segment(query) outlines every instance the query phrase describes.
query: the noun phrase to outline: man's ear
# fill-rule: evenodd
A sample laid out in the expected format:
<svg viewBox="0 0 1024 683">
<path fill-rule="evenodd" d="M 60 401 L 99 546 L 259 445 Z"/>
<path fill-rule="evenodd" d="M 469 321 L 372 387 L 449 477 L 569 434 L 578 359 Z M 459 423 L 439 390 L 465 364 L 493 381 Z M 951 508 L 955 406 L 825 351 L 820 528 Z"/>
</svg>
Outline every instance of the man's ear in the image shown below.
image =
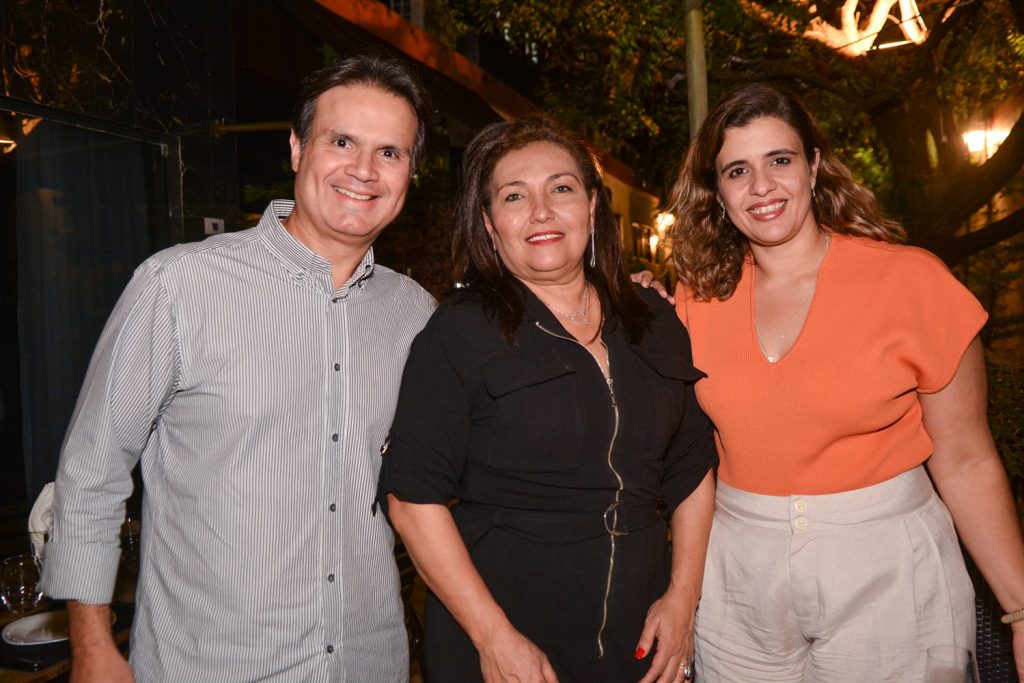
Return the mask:
<svg viewBox="0 0 1024 683">
<path fill-rule="evenodd" d="M 289 142 L 291 150 L 290 156 L 292 169 L 294 172 L 298 172 L 300 162 L 303 149 L 302 143 L 299 139 L 294 130 L 292 130 L 290 135 Z"/>
</svg>

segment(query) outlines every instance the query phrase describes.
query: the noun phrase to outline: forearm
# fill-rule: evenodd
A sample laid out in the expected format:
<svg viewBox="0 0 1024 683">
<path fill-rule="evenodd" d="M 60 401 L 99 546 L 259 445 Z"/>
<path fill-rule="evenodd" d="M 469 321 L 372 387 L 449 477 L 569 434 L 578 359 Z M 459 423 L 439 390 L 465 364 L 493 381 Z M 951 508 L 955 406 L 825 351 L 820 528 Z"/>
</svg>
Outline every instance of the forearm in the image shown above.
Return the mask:
<svg viewBox="0 0 1024 683">
<path fill-rule="evenodd" d="M 74 658 L 96 654 L 107 654 L 118 651 L 112 635 L 109 604 L 95 605 L 82 603 L 78 601 L 71 600 L 66 603 L 68 618 L 71 649 Z"/>
<path fill-rule="evenodd" d="M 1015 507 L 1002 464 L 993 450 L 985 456 L 945 466 L 939 465 L 929 467 L 938 490 L 953 517 L 959 536 L 1004 610 L 1011 611 L 1024 608 L 1024 545 Z"/>
<path fill-rule="evenodd" d="M 436 504 L 414 504 L 402 502 L 389 493 L 388 498 L 389 517 L 407 549 L 420 576 L 456 619 L 479 650 L 498 633 L 513 629 L 502 609 L 496 602 L 476 569 L 447 507 Z"/>
<path fill-rule="evenodd" d="M 710 469 L 702 481 L 694 491 L 676 507 L 671 517 L 672 539 L 672 566 L 669 592 L 679 595 L 695 608 L 699 599 L 703 578 L 708 543 L 714 510 L 715 497 L 714 474 Z"/>
<path fill-rule="evenodd" d="M 70 641 L 72 657 L 70 683 L 132 683 L 134 678 L 128 663 L 115 644 L 112 634 L 109 605 L 97 605 L 68 601 L 67 606 L 69 621 Z"/>
</svg>

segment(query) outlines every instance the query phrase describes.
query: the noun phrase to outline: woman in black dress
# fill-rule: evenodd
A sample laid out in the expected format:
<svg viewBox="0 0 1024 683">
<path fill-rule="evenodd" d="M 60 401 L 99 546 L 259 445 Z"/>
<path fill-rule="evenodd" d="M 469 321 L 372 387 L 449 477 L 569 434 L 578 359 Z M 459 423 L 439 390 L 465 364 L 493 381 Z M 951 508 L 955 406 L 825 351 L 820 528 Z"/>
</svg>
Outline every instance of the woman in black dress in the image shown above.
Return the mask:
<svg viewBox="0 0 1024 683">
<path fill-rule="evenodd" d="M 384 452 L 378 496 L 431 592 L 426 609 L 426 672 L 429 683 L 484 681 L 672 682 L 692 676 L 693 628 L 713 508 L 713 469 L 716 457 L 708 421 L 695 402 L 693 384 L 703 375 L 691 365 L 688 336 L 668 304 L 630 284 L 621 261 L 619 230 L 592 156 L 576 138 L 544 118 L 532 117 L 489 125 L 470 143 L 464 159 L 465 189 L 456 211 L 453 257 L 462 287 L 441 306 L 411 348 L 390 440 Z M 664 518 L 670 521 L 673 542 L 670 547 Z"/>
</svg>

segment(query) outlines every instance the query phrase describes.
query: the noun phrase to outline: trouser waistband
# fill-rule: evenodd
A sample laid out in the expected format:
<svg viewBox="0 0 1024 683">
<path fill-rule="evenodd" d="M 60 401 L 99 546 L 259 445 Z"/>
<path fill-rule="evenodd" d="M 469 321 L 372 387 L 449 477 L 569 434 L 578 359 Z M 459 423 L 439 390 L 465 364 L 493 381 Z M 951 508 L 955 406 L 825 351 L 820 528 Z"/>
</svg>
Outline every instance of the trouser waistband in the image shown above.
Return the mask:
<svg viewBox="0 0 1024 683">
<path fill-rule="evenodd" d="M 807 528 L 812 521 L 815 529 L 821 530 L 830 526 L 847 526 L 892 518 L 916 510 L 927 503 L 936 494 L 924 467 L 919 466 L 877 485 L 840 493 L 816 495 L 769 496 L 742 491 L 719 482 L 716 495 L 716 515 L 723 518 L 733 517 L 745 523 L 768 528 Z"/>
</svg>

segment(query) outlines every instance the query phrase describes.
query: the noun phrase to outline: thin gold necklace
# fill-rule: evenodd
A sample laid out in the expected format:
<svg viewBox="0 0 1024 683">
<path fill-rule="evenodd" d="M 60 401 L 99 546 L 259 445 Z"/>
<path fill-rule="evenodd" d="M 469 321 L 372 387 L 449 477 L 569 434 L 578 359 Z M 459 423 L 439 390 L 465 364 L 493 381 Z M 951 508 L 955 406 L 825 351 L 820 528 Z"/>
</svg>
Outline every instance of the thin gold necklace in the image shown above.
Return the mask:
<svg viewBox="0 0 1024 683">
<path fill-rule="evenodd" d="M 754 317 L 755 332 L 762 352 L 768 362 L 775 365 L 781 358 L 779 352 L 782 348 L 783 343 L 793 324 L 799 315 L 809 304 L 813 298 L 814 293 L 816 289 L 817 275 L 808 290 L 808 292 L 800 305 L 794 312 L 784 326 L 775 346 L 777 352 L 774 354 L 769 353 L 761 334 L 757 322 L 756 311 Z M 831 235 L 827 231 L 825 234 L 825 250 L 821 260 L 818 265 L 819 269 L 829 249 Z"/>
</svg>

